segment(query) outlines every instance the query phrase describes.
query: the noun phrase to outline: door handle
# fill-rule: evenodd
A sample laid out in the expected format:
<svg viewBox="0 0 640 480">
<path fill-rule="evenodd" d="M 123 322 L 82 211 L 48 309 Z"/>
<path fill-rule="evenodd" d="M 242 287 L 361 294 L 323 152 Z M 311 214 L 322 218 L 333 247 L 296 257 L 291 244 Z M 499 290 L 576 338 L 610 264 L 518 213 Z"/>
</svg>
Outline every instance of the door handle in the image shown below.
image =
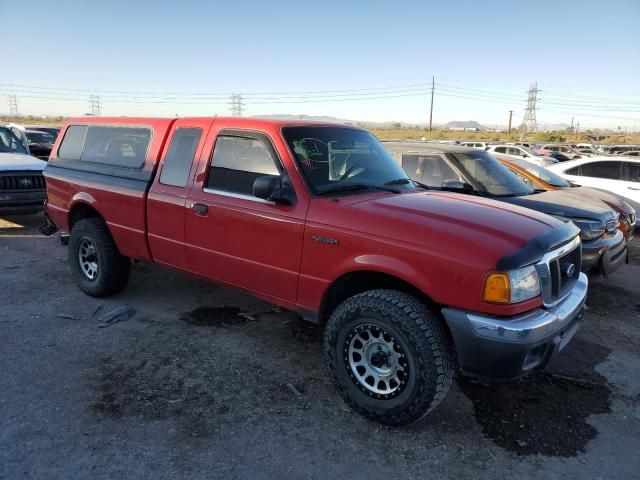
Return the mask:
<svg viewBox="0 0 640 480">
<path fill-rule="evenodd" d="M 208 212 L 208 206 L 204 204 L 198 203 L 192 203 L 190 207 L 197 215 L 201 215 L 203 216 L 207 214 Z"/>
<path fill-rule="evenodd" d="M 629 186 L 630 187 L 626 187 L 630 190 L 639 191 L 640 189 L 640 188 Z"/>
</svg>

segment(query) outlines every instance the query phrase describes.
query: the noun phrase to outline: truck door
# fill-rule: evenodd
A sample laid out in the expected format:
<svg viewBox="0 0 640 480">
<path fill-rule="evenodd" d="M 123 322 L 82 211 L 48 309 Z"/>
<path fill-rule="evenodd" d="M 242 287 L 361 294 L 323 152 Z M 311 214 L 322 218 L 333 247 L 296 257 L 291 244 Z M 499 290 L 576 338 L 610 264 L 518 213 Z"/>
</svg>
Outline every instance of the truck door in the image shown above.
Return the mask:
<svg viewBox="0 0 640 480">
<path fill-rule="evenodd" d="M 188 265 L 184 243 L 185 205 L 195 169 L 194 164 L 203 148 L 212 120 L 192 119 L 180 119 L 173 124 L 154 181 L 148 195 L 147 204 L 147 219 L 148 239 L 152 257 L 157 262 L 188 270 Z"/>
<path fill-rule="evenodd" d="M 185 221 L 185 242 L 190 269 L 196 273 L 264 295 L 295 303 L 301 262 L 304 224 L 308 200 L 297 192 L 297 201 L 292 205 L 281 205 L 255 197 L 253 193 L 253 181 L 261 175 L 287 175 L 284 165 L 271 137 L 262 132 L 227 129 L 219 130 L 215 123 L 210 133 L 212 152 L 203 152 L 197 177 L 189 195 Z"/>
</svg>

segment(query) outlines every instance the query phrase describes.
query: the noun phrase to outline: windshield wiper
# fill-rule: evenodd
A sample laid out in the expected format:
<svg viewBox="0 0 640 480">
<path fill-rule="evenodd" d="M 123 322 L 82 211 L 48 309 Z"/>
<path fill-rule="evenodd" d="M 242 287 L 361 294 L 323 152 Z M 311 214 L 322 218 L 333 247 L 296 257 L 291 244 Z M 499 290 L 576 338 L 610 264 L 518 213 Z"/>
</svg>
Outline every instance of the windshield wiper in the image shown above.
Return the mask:
<svg viewBox="0 0 640 480">
<path fill-rule="evenodd" d="M 401 191 L 395 188 L 388 187 L 375 185 L 365 184 L 348 184 L 344 185 L 336 185 L 328 188 L 318 193 L 321 195 L 332 193 L 336 193 L 354 191 L 371 189 L 375 189 L 395 193 L 401 193 Z"/>
<path fill-rule="evenodd" d="M 387 182 L 383 185 L 405 185 L 411 183 L 422 188 L 426 189 L 430 189 L 431 188 L 427 185 L 421 182 L 408 178 L 399 178 L 401 179 L 392 180 L 388 182 Z"/>
</svg>

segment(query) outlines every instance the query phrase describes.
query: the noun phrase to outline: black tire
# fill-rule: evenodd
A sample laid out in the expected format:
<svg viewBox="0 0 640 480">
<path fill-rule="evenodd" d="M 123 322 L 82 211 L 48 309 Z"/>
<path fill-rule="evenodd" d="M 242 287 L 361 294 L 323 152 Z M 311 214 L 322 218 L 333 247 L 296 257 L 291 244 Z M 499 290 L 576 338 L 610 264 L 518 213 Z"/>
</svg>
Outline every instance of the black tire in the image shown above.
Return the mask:
<svg viewBox="0 0 640 480">
<path fill-rule="evenodd" d="M 87 294 L 96 297 L 106 297 L 119 292 L 124 289 L 128 281 L 130 274 L 131 263 L 129 258 L 121 255 L 114 241 L 104 220 L 100 218 L 89 218 L 80 220 L 73 226 L 70 236 L 68 247 L 68 259 L 72 274 L 80 289 Z M 95 273 L 92 278 L 90 267 L 82 267 L 88 264 L 87 259 L 96 264 Z M 81 260 L 79 254 L 80 248 L 86 253 L 89 246 L 91 254 L 84 256 L 85 261 Z"/>
<path fill-rule="evenodd" d="M 397 426 L 411 423 L 432 412 L 445 397 L 451 384 L 454 370 L 452 346 L 438 317 L 413 296 L 398 291 L 381 289 L 365 292 L 350 298 L 337 307 L 326 325 L 324 340 L 325 355 L 331 377 L 346 403 L 356 411 L 364 416 L 384 424 Z M 349 358 L 356 362 L 359 354 L 355 351 L 366 353 L 359 358 L 367 357 L 366 352 L 374 352 L 367 363 L 368 369 L 377 368 L 374 361 L 380 349 L 386 349 L 386 361 L 383 352 L 381 368 L 392 366 L 388 371 L 397 372 L 396 377 L 376 384 L 376 378 L 362 365 L 351 366 Z M 372 341 L 363 342 L 365 333 Z M 373 379 L 374 385 L 367 384 Z"/>
</svg>

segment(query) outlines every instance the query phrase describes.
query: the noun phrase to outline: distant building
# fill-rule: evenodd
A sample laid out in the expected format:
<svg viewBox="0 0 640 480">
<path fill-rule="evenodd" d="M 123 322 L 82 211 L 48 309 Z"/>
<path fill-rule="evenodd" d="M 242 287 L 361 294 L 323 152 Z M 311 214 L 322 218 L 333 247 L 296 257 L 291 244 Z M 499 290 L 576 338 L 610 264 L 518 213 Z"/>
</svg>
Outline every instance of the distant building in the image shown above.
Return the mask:
<svg viewBox="0 0 640 480">
<path fill-rule="evenodd" d="M 481 131 L 481 129 L 477 127 L 450 127 L 449 130 L 452 131 L 466 131 L 477 132 Z"/>
</svg>

